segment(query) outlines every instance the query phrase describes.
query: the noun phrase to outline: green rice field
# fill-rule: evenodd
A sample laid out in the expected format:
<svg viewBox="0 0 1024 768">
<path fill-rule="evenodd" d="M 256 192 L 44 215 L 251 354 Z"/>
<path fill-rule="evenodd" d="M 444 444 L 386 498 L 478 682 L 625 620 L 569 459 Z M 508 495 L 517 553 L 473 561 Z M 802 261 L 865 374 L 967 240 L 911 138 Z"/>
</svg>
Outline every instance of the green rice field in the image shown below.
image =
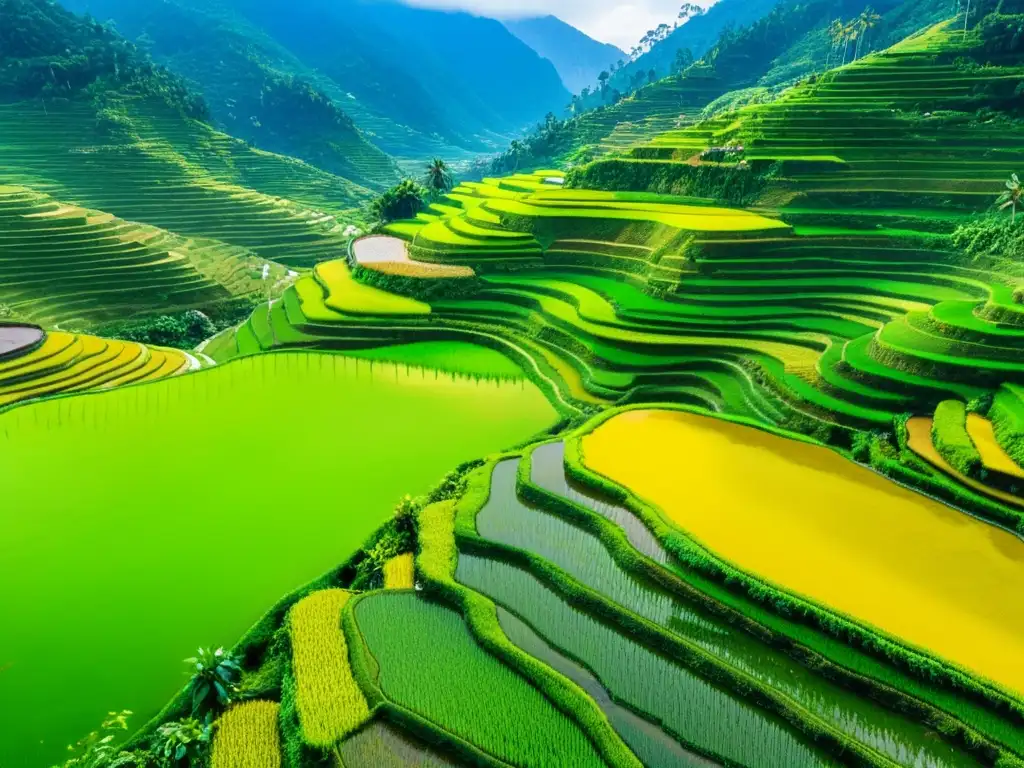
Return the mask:
<svg viewBox="0 0 1024 768">
<path fill-rule="evenodd" d="M 0 741 L 0 765 L 33 766 L 60 756 L 65 745 L 92 729 L 107 711 L 130 707 L 140 724 L 185 682 L 183 659 L 200 643 L 231 644 L 277 597 L 343 562 L 387 518 L 403 494 L 423 492 L 455 464 L 524 440 L 552 423 L 556 415 L 535 387 L 521 379 L 498 381 L 324 354 L 288 353 L 248 359 L 175 380 L 29 405 L 0 415 L 0 460 L 5 468 L 3 495 L 8 514 L 0 562 L 0 588 L 6 595 L 3 624 L 23 628 L 0 641 L 1 717 L 17 737 Z M 455 344 L 446 350 L 453 357 L 475 350 Z M 66 630 L 52 632 L 54 615 Z"/>
</svg>

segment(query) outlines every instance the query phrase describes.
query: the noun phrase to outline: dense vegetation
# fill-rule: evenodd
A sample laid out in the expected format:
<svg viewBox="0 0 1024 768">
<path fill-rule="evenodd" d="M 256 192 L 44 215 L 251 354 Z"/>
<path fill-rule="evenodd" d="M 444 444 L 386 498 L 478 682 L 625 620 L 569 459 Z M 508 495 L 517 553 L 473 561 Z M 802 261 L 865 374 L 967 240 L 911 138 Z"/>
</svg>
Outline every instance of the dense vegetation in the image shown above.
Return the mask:
<svg viewBox="0 0 1024 768">
<path fill-rule="evenodd" d="M 156 96 L 191 117 L 203 118 L 208 113 L 205 103 L 176 77 L 152 62 L 146 54 L 97 21 L 76 16 L 50 0 L 3 0 L 0 10 L 5 22 L 0 28 L 0 98 L 7 100 L 25 98 L 88 98 L 101 103 L 108 91 Z"/>
</svg>

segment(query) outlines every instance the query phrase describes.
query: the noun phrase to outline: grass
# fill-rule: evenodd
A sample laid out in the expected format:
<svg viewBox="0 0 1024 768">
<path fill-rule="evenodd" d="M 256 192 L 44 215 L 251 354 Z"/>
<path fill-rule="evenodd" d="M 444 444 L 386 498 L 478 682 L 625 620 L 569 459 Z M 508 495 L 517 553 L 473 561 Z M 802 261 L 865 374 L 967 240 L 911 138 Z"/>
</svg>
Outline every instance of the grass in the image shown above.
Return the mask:
<svg viewBox="0 0 1024 768">
<path fill-rule="evenodd" d="M 212 768 L 280 768 L 282 761 L 278 720 L 279 703 L 268 701 L 249 701 L 232 707 L 218 719 L 210 759 Z"/>
<path fill-rule="evenodd" d="M 1020 665 L 1023 619 L 1004 608 L 1023 585 L 1014 554 L 1022 546 L 1017 538 L 894 485 L 827 450 L 774 437 L 740 425 L 714 423 L 698 416 L 656 412 L 631 412 L 605 423 L 583 441 L 586 464 L 656 505 L 669 520 L 721 558 L 785 590 L 810 599 L 971 670 L 1014 691 L 1024 690 L 1024 666 Z M 686 450 L 686 484 L 677 483 L 678 470 L 673 457 Z"/>
<path fill-rule="evenodd" d="M 289 620 L 292 651 L 292 667 L 296 682 L 296 702 L 304 740 L 309 744 L 322 748 L 330 747 L 357 729 L 370 718 L 368 704 L 353 676 L 349 666 L 347 644 L 341 628 L 341 612 L 352 594 L 344 590 L 335 589 L 316 592 L 303 599 L 292 608 Z"/>
<path fill-rule="evenodd" d="M 107 712 L 120 707 L 131 708 L 143 722 L 182 684 L 179 661 L 198 640 L 229 646 L 282 593 L 337 566 L 389 517 L 404 494 L 422 494 L 457 464 L 523 442 L 554 423 L 558 416 L 533 384 L 472 378 L 332 355 L 290 352 L 249 358 L 195 374 L 96 394 L 31 403 L 0 415 L 0 450 L 4 463 L 5 537 L 11 549 L 0 567 L 0 588 L 5 592 L 4 621 L 27 627 L 5 646 L 4 695 L 0 710 L 12 733 L 0 743 L 0 765 L 49 765 Z M 167 540 L 168 527 L 230 536 L 234 543 L 211 561 L 203 548 L 183 549 Z M 75 625 L 76 644 L 62 647 L 50 624 L 33 619 L 46 605 Z M 109 675 L 128 648 L 137 666 L 133 675 Z M 44 704 L 67 685 L 79 692 L 57 711 Z M 168 573 L 175 574 L 175 590 L 162 589 Z M 347 501 L 340 514 L 336 501 L 342 491 Z M 110 589 L 112 579 L 121 579 L 125 588 Z M 188 617 L 168 624 L 168 614 Z M 52 535 L 57 518 L 63 535 Z M 285 522 L 281 510 L 296 511 Z M 130 626 L 120 620 L 131 610 Z"/>
<path fill-rule="evenodd" d="M 410 593 L 378 594 L 359 602 L 355 609 L 356 619 L 368 646 L 380 667 L 379 682 L 386 696 L 508 764 L 528 768 L 604 766 L 594 747 L 576 726 L 527 681 L 482 650 L 471 637 L 460 616 L 450 609 L 425 601 Z"/>
<path fill-rule="evenodd" d="M 385 589 L 412 589 L 415 583 L 414 556 L 411 552 L 390 558 L 385 564 L 384 569 Z"/>
</svg>

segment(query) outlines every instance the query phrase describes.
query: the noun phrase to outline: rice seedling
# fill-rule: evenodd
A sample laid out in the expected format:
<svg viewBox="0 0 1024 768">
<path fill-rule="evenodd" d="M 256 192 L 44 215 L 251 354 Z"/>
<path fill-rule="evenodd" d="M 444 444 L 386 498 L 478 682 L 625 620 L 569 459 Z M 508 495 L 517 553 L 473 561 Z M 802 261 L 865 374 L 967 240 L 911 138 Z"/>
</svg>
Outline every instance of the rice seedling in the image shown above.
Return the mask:
<svg viewBox="0 0 1024 768">
<path fill-rule="evenodd" d="M 360 601 L 354 610 L 368 647 L 380 666 L 380 683 L 385 695 L 501 760 L 525 768 L 582 768 L 605 765 L 591 743 L 575 724 L 560 712 L 530 683 L 484 651 L 472 638 L 461 617 L 450 609 L 422 600 L 412 593 L 382 593 Z"/>
<path fill-rule="evenodd" d="M 1024 691 L 1024 615 L 1004 609 L 1024 590 L 1024 574 L 1018 566 L 1024 546 L 1013 536 L 897 486 L 826 449 L 770 435 L 751 428 L 677 412 L 633 411 L 611 419 L 582 441 L 586 464 L 659 508 L 664 516 L 718 556 L 788 591 L 811 598 L 861 622 L 881 629 L 1017 691 Z M 681 468 L 676 457 L 687 457 Z"/>
<path fill-rule="evenodd" d="M 507 606 L 536 628 L 539 634 L 593 671 L 614 697 L 659 722 L 687 744 L 739 764 L 754 764 L 768 768 L 790 768 L 831 765 L 829 760 L 804 743 L 782 723 L 742 700 L 725 693 L 678 665 L 632 641 L 626 635 L 572 607 L 526 572 L 499 561 L 462 554 L 459 560 L 459 580 Z"/>
<path fill-rule="evenodd" d="M 623 570 L 594 535 L 541 510 L 525 506 L 515 498 L 514 480 L 499 476 L 496 469 L 490 500 L 477 518 L 482 535 L 501 526 L 495 539 L 507 544 L 514 539 L 520 547 L 542 556 L 615 602 L 703 649 L 729 666 L 742 671 L 784 695 L 845 734 L 895 758 L 909 753 L 934 766 L 957 765 L 965 756 L 944 744 L 936 743 L 929 732 L 908 719 L 887 713 L 868 701 L 794 663 L 789 656 L 765 644 L 718 617 L 702 611 L 652 584 L 643 582 Z M 458 577 L 463 576 L 465 555 L 460 555 Z M 547 625 L 557 640 L 557 624 Z"/>
<path fill-rule="evenodd" d="M 385 722 L 376 721 L 348 738 L 341 744 L 338 750 L 345 768 L 457 768 L 461 763 L 442 755 L 399 729 Z"/>
<path fill-rule="evenodd" d="M 370 717 L 367 702 L 353 677 L 349 664 L 347 643 L 340 626 L 341 612 L 351 595 L 348 591 L 333 589 L 313 593 L 294 606 L 289 619 L 292 648 L 292 664 L 297 686 L 296 701 L 304 739 L 313 746 L 329 747 L 362 725 Z"/>
<path fill-rule="evenodd" d="M 212 746 L 211 768 L 280 768 L 282 763 L 278 719 L 279 703 L 268 701 L 250 701 L 232 707 L 218 719 Z"/>
<path fill-rule="evenodd" d="M 406 553 L 393 557 L 384 564 L 384 573 L 385 589 L 413 589 L 415 582 L 414 557 L 412 553 Z"/>
</svg>

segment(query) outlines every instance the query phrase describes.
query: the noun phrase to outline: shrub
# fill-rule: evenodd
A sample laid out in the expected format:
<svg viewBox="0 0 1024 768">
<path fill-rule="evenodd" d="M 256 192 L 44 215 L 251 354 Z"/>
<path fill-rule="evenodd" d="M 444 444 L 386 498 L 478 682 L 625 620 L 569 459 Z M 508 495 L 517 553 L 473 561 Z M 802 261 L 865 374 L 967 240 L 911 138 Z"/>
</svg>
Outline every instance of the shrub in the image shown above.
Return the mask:
<svg viewBox="0 0 1024 768">
<path fill-rule="evenodd" d="M 197 310 L 189 310 L 179 315 L 164 315 L 133 321 L 104 324 L 94 330 L 97 335 L 141 343 L 183 349 L 191 349 L 212 336 L 219 330 L 206 314 Z"/>
<path fill-rule="evenodd" d="M 189 689 L 193 715 L 225 706 L 232 701 L 238 689 L 238 683 L 241 677 L 241 668 L 238 659 L 219 648 L 215 650 L 199 648 L 197 656 L 185 660 L 196 669 L 189 684 Z"/>
<path fill-rule="evenodd" d="M 1024 262 L 1024 216 L 1019 216 L 1014 223 L 1008 215 L 988 215 L 974 218 L 970 221 L 957 227 L 952 236 L 954 245 L 973 258 L 990 257 L 1009 260 L 1019 264 Z"/>
<path fill-rule="evenodd" d="M 202 722 L 194 718 L 187 718 L 182 720 L 165 723 L 158 728 L 152 751 L 162 763 L 169 768 L 199 764 L 204 759 L 211 736 L 211 727 L 209 722 Z"/>
<path fill-rule="evenodd" d="M 411 179 L 406 179 L 398 185 L 386 191 L 372 202 L 370 208 L 371 213 L 376 220 L 385 224 L 396 220 L 413 218 L 424 209 L 429 194 L 426 189 Z"/>
</svg>

